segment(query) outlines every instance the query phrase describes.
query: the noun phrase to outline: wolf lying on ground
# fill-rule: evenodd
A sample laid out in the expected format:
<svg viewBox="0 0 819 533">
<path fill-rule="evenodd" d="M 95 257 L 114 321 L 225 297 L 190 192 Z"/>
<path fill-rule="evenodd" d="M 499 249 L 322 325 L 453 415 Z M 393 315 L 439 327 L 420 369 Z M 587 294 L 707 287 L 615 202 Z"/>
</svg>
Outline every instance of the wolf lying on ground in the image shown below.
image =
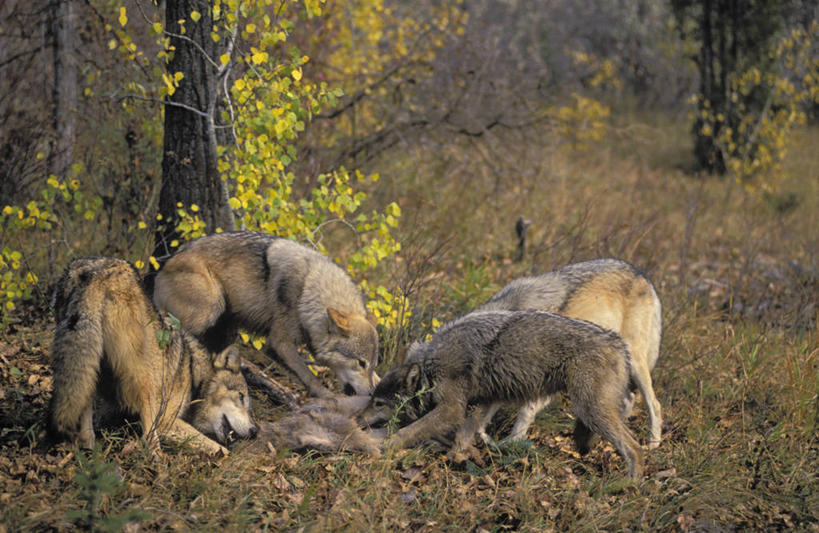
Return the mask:
<svg viewBox="0 0 819 533">
<path fill-rule="evenodd" d="M 641 478 L 643 470 L 642 450 L 623 421 L 623 399 L 629 383 L 630 356 L 626 345 L 617 334 L 591 323 L 545 312 L 529 311 L 488 311 L 471 313 L 439 328 L 429 342 L 412 344 L 403 363 L 389 371 L 375 388 L 370 404 L 358 417 L 362 423 L 369 424 L 388 420 L 400 403 L 416 413 L 427 413 L 407 426 L 400 429 L 385 442 L 389 448 L 404 448 L 432 439 L 444 440 L 449 432 L 456 430 L 455 441 L 449 453 L 455 454 L 471 448 L 474 437 L 489 407 L 498 403 L 520 404 L 561 392 L 569 396 L 577 423 L 574 435 L 579 451 L 586 452 L 594 431 L 611 442 L 625 459 L 630 477 Z M 467 406 L 475 406 L 468 419 Z"/>
<path fill-rule="evenodd" d="M 630 416 L 635 398 L 634 389 L 639 388 L 646 402 L 651 426 L 649 449 L 660 445 L 662 424 L 661 409 L 652 385 L 651 372 L 658 360 L 661 334 L 661 303 L 650 280 L 630 264 L 618 259 L 598 259 L 569 265 L 541 275 L 514 280 L 498 292 L 475 311 L 533 309 L 557 313 L 568 317 L 586 320 L 618 333 L 629 348 L 631 355 L 631 387 L 625 398 L 625 417 Z M 522 440 L 538 412 L 549 404 L 550 396 L 545 396 L 526 403 L 521 408 L 509 438 Z M 500 406 L 496 405 L 489 409 L 478 432 L 487 441 L 485 428 Z"/>
<path fill-rule="evenodd" d="M 370 395 L 315 399 L 274 422 L 259 422 L 259 437 L 241 448 L 257 452 L 264 451 L 269 443 L 274 447 L 295 450 L 309 449 L 328 452 L 349 451 L 365 452 L 376 457 L 380 455 L 380 447 L 387 430 L 364 430 L 359 427 L 354 416 L 370 402 Z"/>
<path fill-rule="evenodd" d="M 183 327 L 203 342 L 209 350 L 218 351 L 234 341 L 239 327 L 255 334 L 267 335 L 267 350 L 304 383 L 312 395 L 326 397 L 332 394 L 310 370 L 298 351 L 299 346 L 306 345 L 319 363 L 330 368 L 340 380 L 345 393 L 368 394 L 379 378 L 373 371 L 378 361 L 378 339 L 374 317 L 366 312 L 363 298 L 346 272 L 324 255 L 289 240 L 255 232 L 240 231 L 209 235 L 190 242 L 166 262 L 156 276 L 153 297 L 158 308 L 169 312 L 179 319 Z"/>
<path fill-rule="evenodd" d="M 118 258 L 75 259 L 70 263 L 56 286 L 53 303 L 57 325 L 51 350 L 51 363 L 53 371 L 53 390 L 49 411 L 49 427 L 53 436 L 66 436 L 89 448 L 94 444 L 93 411 L 96 396 L 115 403 L 123 410 L 139 415 L 144 439 L 159 452 L 157 434 L 186 442 L 209 453 L 228 452 L 224 446 L 231 432 L 241 437 L 255 436 L 257 429 L 250 416 L 250 401 L 246 383 L 240 371 L 236 349 L 230 347 L 217 354 L 208 353 L 189 334 L 176 330 L 167 317 L 158 315 L 140 285 L 138 274 L 130 264 Z"/>
</svg>

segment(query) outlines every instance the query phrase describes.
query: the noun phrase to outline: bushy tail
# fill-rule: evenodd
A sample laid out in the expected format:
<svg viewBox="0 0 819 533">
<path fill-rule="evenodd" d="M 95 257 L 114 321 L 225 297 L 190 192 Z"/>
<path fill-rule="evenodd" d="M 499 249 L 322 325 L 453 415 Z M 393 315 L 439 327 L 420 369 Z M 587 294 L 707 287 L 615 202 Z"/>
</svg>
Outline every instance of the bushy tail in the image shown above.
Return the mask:
<svg viewBox="0 0 819 533">
<path fill-rule="evenodd" d="M 48 425 L 50 436 L 55 439 L 68 438 L 76 438 L 82 429 L 84 415 L 89 417 L 97 385 L 99 371 L 103 354 L 103 339 L 99 316 L 84 316 L 72 324 L 70 318 L 58 324 L 52 348 L 53 391 L 48 414 Z"/>
</svg>

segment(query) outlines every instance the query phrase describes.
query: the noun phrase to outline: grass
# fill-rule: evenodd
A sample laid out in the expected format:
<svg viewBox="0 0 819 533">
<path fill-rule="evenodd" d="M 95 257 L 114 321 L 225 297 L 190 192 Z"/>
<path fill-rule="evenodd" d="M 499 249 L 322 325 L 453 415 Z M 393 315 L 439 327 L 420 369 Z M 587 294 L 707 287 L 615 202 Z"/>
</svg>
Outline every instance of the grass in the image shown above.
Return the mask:
<svg viewBox="0 0 819 533">
<path fill-rule="evenodd" d="M 642 267 L 654 281 L 664 303 L 664 334 L 660 361 L 653 375 L 666 422 L 662 446 L 646 453 L 646 477 L 640 484 L 626 480 L 624 463 L 609 444 L 601 443 L 585 458 L 575 454 L 570 438 L 572 423 L 562 402 L 556 402 L 540 415 L 526 442 L 482 449 L 483 464 L 450 464 L 438 453 L 418 448 L 375 459 L 356 454 L 236 453 L 219 461 L 171 447 L 164 459 L 150 460 L 128 429 L 104 433 L 96 461 L 112 465 L 117 483 L 99 490 L 98 516 L 117 518 L 141 511 L 129 527 L 164 530 L 418 530 L 422 531 L 787 530 L 819 531 L 819 349 L 817 319 L 819 284 L 819 183 L 816 179 L 818 130 L 801 131 L 778 196 L 767 197 L 716 178 L 690 176 L 688 127 L 660 115 L 621 115 L 605 142 L 581 152 L 562 145 L 543 131 L 510 131 L 479 139 L 429 138 L 386 155 L 371 164 L 384 176 L 373 196 L 383 201 L 398 200 L 404 211 L 401 260 L 384 276 L 384 283 L 413 287 L 409 339 L 422 335 L 433 317 L 443 321 L 469 309 L 514 277 L 593 257 L 615 255 Z M 0 531 L 70 529 L 88 520 L 88 487 L 83 486 L 76 450 L 66 444 L 48 449 L 41 440 L 42 418 L 50 393 L 48 354 L 53 323 L 37 316 L 19 322 L 0 344 Z M 520 214 L 532 220 L 525 259 L 515 263 L 514 223 Z M 254 390 L 256 417 L 269 420 L 284 413 Z M 644 443 L 647 437 L 647 413 L 639 401 L 629 425 Z M 398 342 L 391 337 L 381 370 L 388 368 Z M 500 419 L 492 430 L 502 435 L 510 421 Z"/>
</svg>

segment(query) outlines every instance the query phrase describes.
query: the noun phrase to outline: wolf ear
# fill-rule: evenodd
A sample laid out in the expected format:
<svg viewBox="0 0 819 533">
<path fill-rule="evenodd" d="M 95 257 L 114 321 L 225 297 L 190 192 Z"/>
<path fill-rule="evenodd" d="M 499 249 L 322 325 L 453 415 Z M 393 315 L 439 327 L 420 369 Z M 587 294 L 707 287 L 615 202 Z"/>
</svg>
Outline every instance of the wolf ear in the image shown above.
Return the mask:
<svg viewBox="0 0 819 533">
<path fill-rule="evenodd" d="M 233 371 L 239 371 L 239 354 L 237 349 L 233 344 L 220 352 L 214 355 L 213 364 L 214 368 L 224 368 Z"/>
<path fill-rule="evenodd" d="M 419 364 L 412 364 L 408 370 L 405 379 L 405 384 L 407 393 L 412 393 L 416 392 L 420 389 L 420 385 L 422 378 L 422 372 Z"/>
<path fill-rule="evenodd" d="M 328 308 L 328 315 L 332 324 L 333 324 L 341 330 L 341 332 L 347 335 L 351 332 L 349 316 L 337 310 L 332 308 Z"/>
</svg>

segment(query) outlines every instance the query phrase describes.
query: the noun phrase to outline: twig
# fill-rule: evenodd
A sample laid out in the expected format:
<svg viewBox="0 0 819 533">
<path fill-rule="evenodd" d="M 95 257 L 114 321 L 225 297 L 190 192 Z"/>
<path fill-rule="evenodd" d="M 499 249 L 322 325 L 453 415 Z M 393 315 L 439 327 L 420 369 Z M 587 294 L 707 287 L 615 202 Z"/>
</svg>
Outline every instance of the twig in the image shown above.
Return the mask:
<svg viewBox="0 0 819 533">
<path fill-rule="evenodd" d="M 300 405 L 297 395 L 288 388 L 266 374 L 263 370 L 253 363 L 243 359 L 240 366 L 242 372 L 248 384 L 257 387 L 264 389 L 273 399 L 286 406 L 291 410 L 297 409 Z"/>
<path fill-rule="evenodd" d="M 167 100 L 161 100 L 154 98 L 144 97 L 132 94 L 127 94 L 117 98 L 115 102 L 120 103 L 123 101 L 131 99 L 171 106 L 178 107 L 189 111 L 204 118 L 209 118 L 208 114 L 194 107 L 178 102 Z"/>
</svg>

